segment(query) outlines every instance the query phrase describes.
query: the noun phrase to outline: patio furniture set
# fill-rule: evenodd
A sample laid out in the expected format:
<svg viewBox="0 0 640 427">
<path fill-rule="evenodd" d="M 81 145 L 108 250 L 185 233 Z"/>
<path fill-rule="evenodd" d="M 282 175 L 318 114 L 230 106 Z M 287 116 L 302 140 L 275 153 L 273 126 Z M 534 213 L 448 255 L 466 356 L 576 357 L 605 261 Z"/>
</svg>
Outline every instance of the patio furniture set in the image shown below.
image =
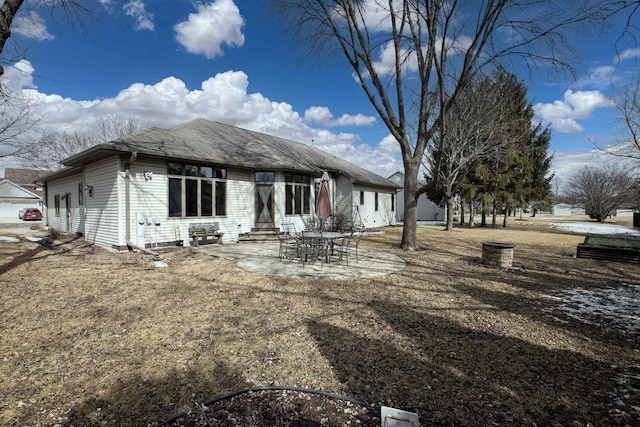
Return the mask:
<svg viewBox="0 0 640 427">
<path fill-rule="evenodd" d="M 333 262 L 345 262 L 348 267 L 349 264 L 349 256 L 355 255 L 357 264 L 358 260 L 358 246 L 364 229 L 356 229 L 342 232 L 328 231 L 302 231 L 298 232 L 295 228 L 294 224 L 282 224 L 283 231 L 279 236 L 279 258 L 282 260 L 286 258 L 291 259 L 296 258 L 300 260 L 303 266 L 309 262 L 320 260 L 321 264 Z"/>
</svg>

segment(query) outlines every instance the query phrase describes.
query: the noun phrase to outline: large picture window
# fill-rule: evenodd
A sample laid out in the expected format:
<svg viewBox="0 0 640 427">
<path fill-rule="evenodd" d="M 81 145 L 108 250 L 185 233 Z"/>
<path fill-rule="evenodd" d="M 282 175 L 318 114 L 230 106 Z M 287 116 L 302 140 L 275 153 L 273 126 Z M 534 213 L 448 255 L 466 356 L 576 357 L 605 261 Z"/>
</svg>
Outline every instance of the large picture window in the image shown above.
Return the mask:
<svg viewBox="0 0 640 427">
<path fill-rule="evenodd" d="M 175 163 L 170 163 L 166 166 L 169 177 L 168 188 L 169 217 L 203 217 L 222 216 L 226 215 L 226 169 L 191 164 Z"/>
<path fill-rule="evenodd" d="M 309 176 L 288 174 L 285 177 L 285 215 L 304 214 L 310 214 L 310 191 Z"/>
</svg>

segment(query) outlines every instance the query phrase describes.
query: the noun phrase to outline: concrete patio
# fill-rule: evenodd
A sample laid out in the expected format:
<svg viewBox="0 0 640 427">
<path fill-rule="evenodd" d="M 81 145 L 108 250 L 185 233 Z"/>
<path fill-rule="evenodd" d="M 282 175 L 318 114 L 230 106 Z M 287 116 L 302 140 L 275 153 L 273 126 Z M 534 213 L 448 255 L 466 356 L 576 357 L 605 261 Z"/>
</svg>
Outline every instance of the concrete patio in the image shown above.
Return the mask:
<svg viewBox="0 0 640 427">
<path fill-rule="evenodd" d="M 212 244 L 196 248 L 198 252 L 213 256 L 221 257 L 232 261 L 245 270 L 266 275 L 305 278 L 323 278 L 337 280 L 343 280 L 382 276 L 395 273 L 404 269 L 405 263 L 402 259 L 395 255 L 383 252 L 358 249 L 358 262 L 356 263 L 355 253 L 349 257 L 349 266 L 344 261 L 338 262 L 322 263 L 318 260 L 313 262 L 303 264 L 298 258 L 288 259 L 278 259 L 279 243 L 230 243 L 222 245 Z"/>
</svg>

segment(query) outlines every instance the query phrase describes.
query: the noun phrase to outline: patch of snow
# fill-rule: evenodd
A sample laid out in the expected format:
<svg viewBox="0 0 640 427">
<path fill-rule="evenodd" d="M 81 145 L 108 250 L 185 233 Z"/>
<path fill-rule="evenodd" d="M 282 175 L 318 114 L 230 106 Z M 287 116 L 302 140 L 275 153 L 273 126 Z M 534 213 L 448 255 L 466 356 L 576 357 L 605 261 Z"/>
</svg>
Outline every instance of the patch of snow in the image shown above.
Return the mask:
<svg viewBox="0 0 640 427">
<path fill-rule="evenodd" d="M 614 330 L 618 332 L 636 337 L 640 334 L 640 285 L 628 284 L 623 283 L 616 287 L 607 287 L 592 289 L 577 288 L 556 292 L 552 295 L 543 296 L 556 300 L 560 298 L 559 305 L 543 310 L 550 314 L 552 318 L 557 319 L 556 314 L 561 313 L 565 316 L 579 321 L 583 323 L 600 327 L 606 330 Z"/>
<path fill-rule="evenodd" d="M 168 267 L 168 264 L 162 261 L 153 261 L 153 265 L 158 268 L 164 268 Z"/>
<path fill-rule="evenodd" d="M 0 241 L 10 243 L 16 243 L 20 242 L 20 240 L 19 238 L 4 236 L 0 236 Z"/>
<path fill-rule="evenodd" d="M 25 236 L 26 239 L 32 242 L 38 242 L 42 240 L 42 238 L 33 236 Z"/>
</svg>

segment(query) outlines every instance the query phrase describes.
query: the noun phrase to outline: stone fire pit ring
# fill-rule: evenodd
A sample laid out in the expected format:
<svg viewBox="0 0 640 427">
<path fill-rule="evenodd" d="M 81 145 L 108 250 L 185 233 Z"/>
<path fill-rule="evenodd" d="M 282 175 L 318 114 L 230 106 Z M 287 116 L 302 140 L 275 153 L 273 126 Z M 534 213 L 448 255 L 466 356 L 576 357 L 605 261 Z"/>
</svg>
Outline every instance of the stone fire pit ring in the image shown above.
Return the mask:
<svg viewBox="0 0 640 427">
<path fill-rule="evenodd" d="M 483 264 L 493 266 L 504 268 L 511 268 L 512 266 L 515 245 L 506 243 L 492 242 L 482 242 L 482 258 Z"/>
</svg>

